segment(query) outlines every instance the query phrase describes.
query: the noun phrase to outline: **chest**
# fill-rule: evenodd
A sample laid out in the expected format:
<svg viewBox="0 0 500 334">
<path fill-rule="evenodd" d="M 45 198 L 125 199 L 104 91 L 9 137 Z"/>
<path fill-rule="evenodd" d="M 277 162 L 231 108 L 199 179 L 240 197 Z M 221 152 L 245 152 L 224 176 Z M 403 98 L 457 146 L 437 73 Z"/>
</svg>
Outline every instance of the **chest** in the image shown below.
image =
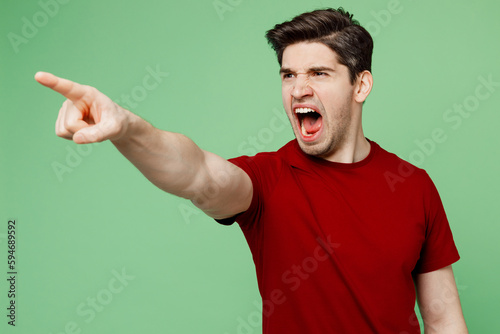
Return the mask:
<svg viewBox="0 0 500 334">
<path fill-rule="evenodd" d="M 425 237 L 425 216 L 421 196 L 410 189 L 399 189 L 395 193 L 388 187 L 384 178 L 371 175 L 360 175 L 342 174 L 320 175 L 292 168 L 280 178 L 271 194 L 265 200 L 261 231 L 265 255 L 278 266 L 289 267 L 318 252 L 318 247 L 322 247 L 326 251 L 335 249 L 335 258 L 339 265 L 356 271 L 358 276 L 371 275 L 379 270 L 410 273 L 418 260 Z"/>
</svg>

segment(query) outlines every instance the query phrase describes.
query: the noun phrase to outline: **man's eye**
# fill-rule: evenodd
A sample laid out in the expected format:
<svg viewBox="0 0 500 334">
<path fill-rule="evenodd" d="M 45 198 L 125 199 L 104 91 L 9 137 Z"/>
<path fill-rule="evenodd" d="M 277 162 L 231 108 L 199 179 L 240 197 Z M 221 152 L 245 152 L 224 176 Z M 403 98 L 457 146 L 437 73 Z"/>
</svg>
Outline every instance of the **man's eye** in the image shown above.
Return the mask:
<svg viewBox="0 0 500 334">
<path fill-rule="evenodd" d="M 324 72 L 314 72 L 314 75 L 317 76 L 325 76 L 328 74 Z"/>
<path fill-rule="evenodd" d="M 291 73 L 285 73 L 287 74 L 283 74 L 283 79 L 288 79 L 293 77 L 293 74 Z"/>
</svg>

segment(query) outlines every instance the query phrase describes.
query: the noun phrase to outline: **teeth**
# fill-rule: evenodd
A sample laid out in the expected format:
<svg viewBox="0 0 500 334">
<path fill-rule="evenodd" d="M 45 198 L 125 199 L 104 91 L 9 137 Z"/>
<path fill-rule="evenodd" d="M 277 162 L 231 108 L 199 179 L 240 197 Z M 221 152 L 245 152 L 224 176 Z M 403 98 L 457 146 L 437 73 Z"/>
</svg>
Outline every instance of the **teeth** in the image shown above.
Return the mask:
<svg viewBox="0 0 500 334">
<path fill-rule="evenodd" d="M 302 134 L 304 137 L 308 137 L 312 136 L 312 134 L 308 134 L 302 122 L 301 126 L 301 130 Z"/>
<path fill-rule="evenodd" d="M 306 132 L 305 128 L 303 124 L 301 124 L 301 131 L 303 136 L 308 136 L 307 131 Z"/>
<path fill-rule="evenodd" d="M 314 109 L 310 108 L 297 108 L 293 111 L 298 114 L 314 113 L 316 112 Z M 300 122 L 300 129 L 303 136 L 306 137 L 313 136 L 310 134 L 308 134 L 303 123 L 304 122 Z"/>
<path fill-rule="evenodd" d="M 296 108 L 295 111 L 295 113 L 303 113 L 316 112 L 316 111 L 310 108 Z"/>
</svg>

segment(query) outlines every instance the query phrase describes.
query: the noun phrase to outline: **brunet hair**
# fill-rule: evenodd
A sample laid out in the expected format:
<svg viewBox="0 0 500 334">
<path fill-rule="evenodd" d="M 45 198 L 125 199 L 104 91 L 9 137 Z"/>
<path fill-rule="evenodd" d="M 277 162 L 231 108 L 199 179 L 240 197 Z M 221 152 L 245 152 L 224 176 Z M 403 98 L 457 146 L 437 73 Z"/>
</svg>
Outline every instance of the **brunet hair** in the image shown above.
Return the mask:
<svg viewBox="0 0 500 334">
<path fill-rule="evenodd" d="M 335 9 L 332 8 L 304 13 L 295 17 L 290 21 L 275 25 L 273 29 L 267 31 L 266 36 L 268 42 L 276 52 L 279 64 L 282 65 L 283 50 L 288 46 L 300 42 L 318 42 L 327 46 L 336 53 L 338 62 L 348 67 L 352 85 L 356 81 L 357 75 L 366 70 L 371 71 L 371 60 L 373 48 L 373 42 L 372 38 L 366 29 L 361 26 L 357 20 L 353 19 L 353 15 L 341 8 Z"/>
</svg>

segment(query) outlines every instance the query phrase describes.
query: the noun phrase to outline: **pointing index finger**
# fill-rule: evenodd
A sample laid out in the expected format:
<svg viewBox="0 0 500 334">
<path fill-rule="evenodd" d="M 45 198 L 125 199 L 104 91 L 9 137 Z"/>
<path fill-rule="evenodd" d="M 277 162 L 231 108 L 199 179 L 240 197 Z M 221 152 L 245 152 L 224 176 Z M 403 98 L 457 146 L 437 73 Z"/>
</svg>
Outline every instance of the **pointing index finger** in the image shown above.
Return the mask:
<svg viewBox="0 0 500 334">
<path fill-rule="evenodd" d="M 65 79 L 56 76 L 50 73 L 44 72 L 37 72 L 35 75 L 35 80 L 41 84 L 61 94 L 70 100 L 74 102 L 82 98 L 87 92 L 89 88 L 75 82 Z"/>
</svg>

